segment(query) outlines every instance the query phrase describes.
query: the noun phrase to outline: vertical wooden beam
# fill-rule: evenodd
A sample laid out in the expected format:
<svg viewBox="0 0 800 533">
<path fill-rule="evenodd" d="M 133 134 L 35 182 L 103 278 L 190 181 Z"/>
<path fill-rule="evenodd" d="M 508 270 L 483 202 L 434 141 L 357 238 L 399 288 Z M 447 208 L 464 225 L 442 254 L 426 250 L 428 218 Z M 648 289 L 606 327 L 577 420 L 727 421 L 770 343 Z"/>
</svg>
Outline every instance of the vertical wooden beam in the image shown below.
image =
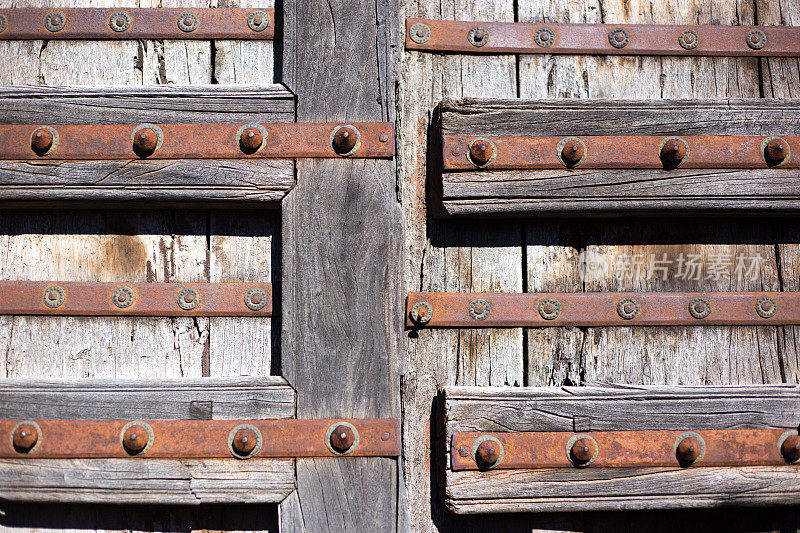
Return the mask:
<svg viewBox="0 0 800 533">
<path fill-rule="evenodd" d="M 281 374 L 297 389 L 297 418 L 328 417 L 399 417 L 399 384 L 397 362 L 402 336 L 402 218 L 397 199 L 394 160 L 333 159 L 297 161 L 297 187 L 285 198 L 282 208 L 282 311 Z M 324 122 L 385 121 L 394 119 L 393 80 L 388 56 L 395 28 L 397 12 L 392 0 L 287 0 L 284 5 L 284 82 L 297 96 L 297 121 Z M 297 460 L 297 492 L 280 508 L 281 526 L 286 531 L 393 531 L 397 529 L 397 460 L 382 458 L 346 459 L 334 460 Z"/>
</svg>

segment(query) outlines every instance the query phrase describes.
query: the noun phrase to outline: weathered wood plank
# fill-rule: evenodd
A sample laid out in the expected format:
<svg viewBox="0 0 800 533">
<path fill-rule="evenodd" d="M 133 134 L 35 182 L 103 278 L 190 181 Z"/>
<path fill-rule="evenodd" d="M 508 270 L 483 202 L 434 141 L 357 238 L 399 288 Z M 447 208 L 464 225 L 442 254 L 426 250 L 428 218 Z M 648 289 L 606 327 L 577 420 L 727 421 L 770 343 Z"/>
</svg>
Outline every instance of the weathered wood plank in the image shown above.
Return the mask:
<svg viewBox="0 0 800 533">
<path fill-rule="evenodd" d="M 467 216 L 593 214 L 671 211 L 679 215 L 689 211 L 754 212 L 763 209 L 791 212 L 797 208 L 800 197 L 800 173 L 796 170 L 770 169 L 752 170 L 596 170 L 579 168 L 572 170 L 516 170 L 444 172 L 442 176 L 442 202 L 445 214 Z M 725 100 L 618 101 L 523 100 L 446 102 L 442 104 L 442 130 L 444 134 L 505 135 L 545 136 L 550 135 L 781 135 L 796 131 L 800 123 L 800 106 L 787 100 Z"/>
<path fill-rule="evenodd" d="M 279 502 L 294 489 L 294 469 L 292 460 L 257 460 L 245 462 L 234 460 L 135 460 L 96 459 L 88 460 L 6 459 L 0 461 L 0 500 L 14 501 L 51 502 L 182 504 L 254 502 Z M 71 381 L 15 380 L 0 380 L 0 418 L 61 419 L 204 419 L 291 418 L 294 414 L 294 391 L 281 377 L 260 378 L 172 380 L 155 381 L 139 380 L 75 380 Z"/>
<path fill-rule="evenodd" d="M 215 460 L 152 460 L 118 459 L 68 460 L 54 459 L 3 459 L 0 464 L 0 500 L 11 501 L 62 503 L 181 505 L 197 505 L 207 503 L 278 503 L 294 490 L 294 466 L 292 460 L 250 460 L 245 463 L 234 458 Z"/>
<path fill-rule="evenodd" d="M 402 220 L 396 192 L 395 162 L 383 160 L 298 160 L 297 184 L 282 203 L 282 302 L 281 373 L 297 389 L 297 418 L 355 416 L 399 417 L 399 353 L 402 346 L 402 281 L 398 274 L 402 264 Z M 399 22 L 395 19 L 398 9 L 393 0 L 293 0 L 284 2 L 284 39 L 283 72 L 287 85 L 297 96 L 297 121 L 394 121 L 394 68 L 385 57 Z M 398 461 L 391 459 L 354 459 L 345 461 L 297 460 L 297 498 L 281 515 L 282 520 L 300 522 L 309 531 L 340 531 L 349 530 L 396 531 L 398 518 Z M 355 316 L 368 317 L 369 325 Z"/>
<path fill-rule="evenodd" d="M 227 419 L 292 418 L 294 414 L 294 392 L 282 377 L 262 377 L 258 378 L 218 378 L 147 380 L 119 379 L 71 380 L 14 379 L 0 380 L 0 418 L 117 420 L 122 419 Z"/>
<path fill-rule="evenodd" d="M 554 388 L 503 388 L 447 387 L 441 392 L 446 429 L 443 441 L 448 458 L 450 437 L 455 431 L 550 431 L 687 430 L 797 427 L 800 404 L 800 388 L 795 386 L 677 387 L 597 386 Z M 800 478 L 796 466 L 781 467 L 666 468 L 493 470 L 489 472 L 446 472 L 446 505 L 457 513 L 624 510 L 692 508 L 738 505 L 796 504 L 800 499 Z"/>
<path fill-rule="evenodd" d="M 398 137 L 399 178 L 405 214 L 405 237 L 407 256 L 405 279 L 406 291 L 520 291 L 524 285 L 522 269 L 522 226 L 518 223 L 495 222 L 478 224 L 431 220 L 438 191 L 427 188 L 427 180 L 438 172 L 435 155 L 438 133 L 430 129 L 437 121 L 436 105 L 444 98 L 486 97 L 508 99 L 518 95 L 517 59 L 513 56 L 480 57 L 407 52 L 403 57 L 399 96 L 400 106 Z M 409 335 L 406 375 L 403 380 L 404 438 L 404 471 L 410 508 L 408 528 L 413 531 L 501 530 L 505 527 L 517 527 L 497 520 L 460 523 L 442 507 L 441 486 L 437 486 L 437 464 L 432 458 L 431 437 L 437 430 L 431 419 L 431 407 L 438 385 L 451 384 L 476 385 L 522 385 L 524 381 L 523 331 L 519 328 L 502 330 L 427 330 Z M 403 16 L 448 19 L 514 21 L 514 1 L 506 0 L 474 2 L 463 0 L 402 2 Z"/>
<path fill-rule="evenodd" d="M 209 204 L 216 201 L 270 202 L 275 206 L 294 184 L 292 160 L 194 160 L 56 161 L 32 159 L 28 161 L 0 161 L 0 202 L 17 205 L 34 202 L 38 205 L 50 201 L 68 200 L 73 201 L 153 202 L 149 207 L 178 202 L 198 202 Z M 13 87 L 0 89 L 0 123 L 29 124 L 51 123 L 58 124 L 130 123 L 291 122 L 294 117 L 293 96 L 281 86 L 268 85 L 263 88 L 223 88 L 215 87 L 78 89 L 62 87 L 49 90 L 33 87 Z"/>
</svg>

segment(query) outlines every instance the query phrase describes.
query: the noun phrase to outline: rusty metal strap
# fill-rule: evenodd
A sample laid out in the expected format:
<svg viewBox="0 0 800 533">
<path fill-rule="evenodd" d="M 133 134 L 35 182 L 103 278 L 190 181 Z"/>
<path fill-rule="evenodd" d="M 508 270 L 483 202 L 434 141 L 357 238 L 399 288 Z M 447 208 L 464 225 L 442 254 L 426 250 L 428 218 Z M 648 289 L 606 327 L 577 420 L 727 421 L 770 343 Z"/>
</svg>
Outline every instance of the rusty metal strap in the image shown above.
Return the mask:
<svg viewBox="0 0 800 533">
<path fill-rule="evenodd" d="M 354 123 L 350 124 L 318 123 L 227 124 L 187 124 L 23 125 L 0 125 L 0 159 L 110 160 L 144 158 L 152 159 L 301 158 L 347 157 L 364 158 L 388 158 L 394 156 L 394 129 L 392 123 Z"/>
<path fill-rule="evenodd" d="M 463 293 L 421 292 L 409 294 L 407 300 L 407 325 L 419 327 L 469 327 L 473 328 L 496 327 L 599 326 L 682 326 L 705 325 L 800 325 L 800 292 L 740 293 L 730 292 L 682 293 L 634 293 L 612 292 L 582 293 Z"/>
<path fill-rule="evenodd" d="M 239 39 L 243 40 L 264 39 L 273 39 L 275 30 L 275 9 L 208 8 L 12 8 L 0 10 L 0 40 L 21 39 L 117 39 Z"/>
<path fill-rule="evenodd" d="M 554 137 L 444 135 L 443 140 L 443 157 L 445 170 L 506 169 L 561 169 L 568 168 L 591 169 L 672 169 L 679 168 L 720 169 L 800 168 L 800 135 L 771 136 L 578 136 Z"/>
<path fill-rule="evenodd" d="M 800 440 L 797 429 L 760 429 L 685 431 L 610 431 L 579 433 L 555 432 L 482 433 L 472 432 L 455 432 L 452 437 L 451 460 L 452 470 L 523 469 L 591 467 L 656 467 L 784 465 L 797 463 L 800 458 Z"/>
<path fill-rule="evenodd" d="M 272 315 L 272 283 L 132 283 L 0 281 L 0 315 L 120 316 L 253 316 L 266 317 Z"/>
<path fill-rule="evenodd" d="M 800 27 L 757 26 L 601 24 L 521 23 L 435 20 L 408 18 L 406 22 L 406 49 L 442 52 L 545 54 L 648 55 L 707 56 L 800 56 Z"/>
<path fill-rule="evenodd" d="M 157 420 L 145 421 L 33 420 L 0 420 L 0 458 L 127 458 L 270 458 L 364 456 L 394 457 L 400 455 L 400 423 L 398 419 L 385 419 L 291 420 Z"/>
</svg>

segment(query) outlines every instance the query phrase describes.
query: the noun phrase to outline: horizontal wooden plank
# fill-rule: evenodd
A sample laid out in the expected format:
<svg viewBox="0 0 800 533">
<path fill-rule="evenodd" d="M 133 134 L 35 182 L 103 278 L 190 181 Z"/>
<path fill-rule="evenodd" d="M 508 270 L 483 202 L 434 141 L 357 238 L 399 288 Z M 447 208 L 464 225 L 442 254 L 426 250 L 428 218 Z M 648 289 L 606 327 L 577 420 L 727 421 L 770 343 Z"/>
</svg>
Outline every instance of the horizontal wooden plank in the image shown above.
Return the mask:
<svg viewBox="0 0 800 533">
<path fill-rule="evenodd" d="M 279 502 L 294 489 L 294 460 L 272 459 L 255 459 L 244 461 L 233 459 L 195 460 L 179 459 L 1 459 L 0 464 L 0 500 L 51 502 L 180 504 L 255 502 Z M 0 418 L 116 420 L 120 419 L 207 419 L 292 418 L 295 412 L 294 390 L 280 377 L 255 378 L 156 380 L 0 380 Z"/>
<path fill-rule="evenodd" d="M 77 459 L 0 459 L 0 501 L 97 503 L 114 504 L 192 505 L 207 503 L 279 503 L 294 490 L 294 460 L 260 459 L 241 461 L 236 459 L 196 460 Z"/>
<path fill-rule="evenodd" d="M 553 468 L 532 470 L 452 471 L 449 463 L 450 439 L 454 432 L 562 431 L 570 432 L 656 430 L 761 429 L 797 427 L 800 415 L 800 387 L 792 385 L 713 387 L 657 387 L 605 385 L 553 388 L 513 388 L 445 387 L 441 395 L 445 432 L 438 457 L 446 466 L 445 504 L 456 513 L 655 509 L 712 507 L 728 505 L 779 505 L 800 503 L 800 471 L 794 465 L 714 468 Z"/>
<path fill-rule="evenodd" d="M 712 212 L 727 213 L 757 212 L 766 209 L 794 212 L 800 204 L 800 172 L 792 169 L 682 169 L 598 170 L 576 168 L 549 170 L 514 170 L 446 172 L 442 174 L 441 197 L 443 214 L 455 216 L 492 216 L 604 214 Z M 739 135 L 772 136 L 796 132 L 800 123 L 800 105 L 784 100 L 605 101 L 601 100 L 469 100 L 442 102 L 442 134 L 483 136 L 506 135 L 555 136 L 608 135 Z"/>
<path fill-rule="evenodd" d="M 0 203 L 14 206 L 51 204 L 58 201 L 69 201 L 71 207 L 77 202 L 105 201 L 151 207 L 197 202 L 197 206 L 221 202 L 236 203 L 270 203 L 276 206 L 294 183 L 294 166 L 292 160 L 124 160 L 70 161 L 34 159 L 23 161 L 4 161 L 0 163 Z M 294 122 L 294 97 L 279 84 L 263 87 L 226 88 L 221 86 L 84 88 L 52 87 L 18 87 L 0 88 L 0 124 L 55 124 L 223 123 L 265 123 Z"/>
<path fill-rule="evenodd" d="M 108 379 L 78 380 L 0 380 L 0 419 L 41 419 L 64 420 L 76 419 L 95 420 L 124 420 L 131 419 L 158 420 L 227 419 L 290 418 L 294 416 L 295 402 L 294 390 L 280 377 L 242 378 L 218 378 L 154 380 Z"/>
</svg>

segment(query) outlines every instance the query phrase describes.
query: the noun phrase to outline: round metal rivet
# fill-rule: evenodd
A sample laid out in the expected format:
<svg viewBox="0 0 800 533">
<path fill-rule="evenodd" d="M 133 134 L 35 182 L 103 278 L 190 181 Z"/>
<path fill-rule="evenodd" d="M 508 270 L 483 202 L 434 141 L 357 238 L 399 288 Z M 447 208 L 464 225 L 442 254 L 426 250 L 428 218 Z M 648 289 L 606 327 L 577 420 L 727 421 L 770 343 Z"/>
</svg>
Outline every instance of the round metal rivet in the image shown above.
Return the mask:
<svg viewBox="0 0 800 533">
<path fill-rule="evenodd" d="M 7 27 L 8 26 L 6 17 L 4 15 L 0 14 L 0 33 L 2 33 Z"/>
<path fill-rule="evenodd" d="M 768 296 L 762 296 L 757 302 L 756 306 L 756 310 L 759 316 L 763 318 L 771 318 L 776 314 L 777 310 L 777 305 L 776 301 L 772 298 Z"/>
<path fill-rule="evenodd" d="M 113 31 L 118 32 L 123 32 L 129 28 L 131 20 L 129 15 L 125 12 L 122 11 L 112 14 L 109 20 L 109 26 Z"/>
<path fill-rule="evenodd" d="M 470 30 L 468 34 L 468 40 L 473 46 L 477 47 L 481 47 L 485 45 L 489 40 L 489 32 L 486 28 L 480 27 L 475 27 Z"/>
<path fill-rule="evenodd" d="M 663 140 L 659 146 L 659 157 L 665 169 L 670 170 L 677 168 L 690 155 L 690 149 L 688 143 L 680 137 L 671 137 Z"/>
<path fill-rule="evenodd" d="M 267 303 L 267 294 L 263 289 L 256 287 L 248 290 L 245 296 L 245 304 L 250 310 L 257 311 L 263 309 Z"/>
<path fill-rule="evenodd" d="M 134 294 L 132 290 L 128 287 L 124 286 L 120 286 L 115 289 L 112 298 L 112 303 L 119 308 L 126 308 L 131 306 L 133 302 L 134 298 Z"/>
<path fill-rule="evenodd" d="M 247 22 L 249 28 L 254 31 L 259 32 L 263 31 L 268 27 L 270 22 L 269 17 L 267 13 L 261 10 L 252 12 L 248 15 Z"/>
<path fill-rule="evenodd" d="M 38 126 L 33 132 L 31 136 L 30 143 L 31 149 L 39 156 L 44 156 L 53 152 L 57 147 L 59 143 L 59 137 L 57 131 L 50 126 Z"/>
<path fill-rule="evenodd" d="M 791 154 L 790 144 L 780 137 L 769 137 L 764 139 L 761 145 L 761 152 L 768 167 L 777 167 L 789 161 Z"/>
<path fill-rule="evenodd" d="M 154 124 L 147 123 L 138 125 L 133 131 L 131 136 L 132 148 L 135 154 L 140 157 L 146 157 L 150 155 L 160 148 L 163 143 L 163 132 L 160 127 Z"/>
<path fill-rule="evenodd" d="M 563 165 L 569 168 L 577 167 L 584 162 L 588 154 L 588 151 L 583 141 L 576 137 L 566 137 L 559 142 L 556 149 L 557 156 Z"/>
<path fill-rule="evenodd" d="M 330 136 L 330 142 L 332 147 L 337 154 L 344 157 L 349 156 L 358 151 L 361 146 L 361 134 L 358 129 L 351 125 L 342 125 L 334 128 Z"/>
<path fill-rule="evenodd" d="M 488 165 L 494 161 L 497 156 L 497 149 L 495 144 L 489 139 L 479 137 L 475 139 L 470 143 L 469 152 L 469 159 L 471 163 L 478 167 L 483 167 Z"/>
<path fill-rule="evenodd" d="M 795 464 L 800 462 L 800 439 L 798 439 L 798 430 L 788 430 L 782 434 L 777 443 L 779 453 L 783 456 L 785 461 L 790 464 Z"/>
<path fill-rule="evenodd" d="M 65 292 L 61 287 L 57 286 L 51 286 L 45 289 L 43 299 L 46 306 L 52 308 L 57 308 L 61 306 L 64 302 L 65 298 Z"/>
<path fill-rule="evenodd" d="M 190 12 L 184 12 L 178 17 L 177 24 L 180 30 L 186 32 L 191 32 L 198 28 L 198 21 L 197 16 Z"/>
<path fill-rule="evenodd" d="M 336 422 L 327 428 L 325 439 L 325 443 L 329 450 L 337 455 L 345 455 L 350 453 L 359 446 L 360 437 L 357 429 L 351 424 L 347 422 Z M 340 434 L 334 437 L 334 431 L 346 429 L 346 431 L 342 431 L 345 435 Z M 352 442 L 348 448 L 339 449 L 346 443 L 348 444 Z M 336 447 L 333 446 L 335 442 Z"/>
<path fill-rule="evenodd" d="M 43 434 L 41 429 L 37 422 L 30 420 L 26 420 L 18 423 L 12 430 L 10 434 L 11 444 L 14 449 L 17 453 L 22 453 L 27 454 L 35 452 L 41 446 Z"/>
<path fill-rule="evenodd" d="M 432 306 L 428 302 L 422 301 L 418 301 L 412 307 L 410 313 L 410 317 L 413 322 L 419 324 L 426 324 L 431 320 L 433 312 Z"/>
<path fill-rule="evenodd" d="M 706 446 L 703 438 L 698 434 L 694 432 L 685 432 L 678 435 L 673 445 L 673 450 L 680 465 L 685 467 L 700 461 L 706 452 Z"/>
<path fill-rule="evenodd" d="M 504 455 L 504 448 L 502 444 L 496 437 L 485 435 L 476 439 L 473 443 L 471 449 L 471 453 L 480 469 L 490 469 L 495 467 L 502 462 Z"/>
<path fill-rule="evenodd" d="M 422 44 L 426 42 L 430 39 L 431 33 L 430 27 L 426 24 L 422 23 L 416 23 L 411 26 L 409 31 L 409 35 L 412 41 L 418 44 Z"/>
<path fill-rule="evenodd" d="M 625 298 L 620 300 L 617 306 L 617 311 L 620 317 L 624 319 L 629 320 L 634 318 L 638 315 L 639 311 L 639 304 L 635 299 L 631 298 Z"/>
<path fill-rule="evenodd" d="M 545 27 L 537 29 L 534 35 L 534 39 L 535 43 L 541 47 L 550 47 L 554 43 L 555 39 L 555 34 L 552 29 Z"/>
<path fill-rule="evenodd" d="M 51 12 L 46 15 L 44 22 L 45 28 L 52 32 L 57 32 L 61 30 L 65 27 L 66 21 L 65 15 L 61 12 Z"/>
<path fill-rule="evenodd" d="M 180 307 L 185 310 L 191 310 L 197 307 L 199 301 L 199 297 L 197 292 L 193 289 L 189 288 L 183 288 L 179 293 L 178 297 L 177 302 Z"/>
<path fill-rule="evenodd" d="M 614 47 L 620 49 L 625 47 L 629 42 L 630 38 L 629 33 L 625 30 L 620 28 L 616 28 L 609 33 L 608 38 L 610 44 Z"/>
<path fill-rule="evenodd" d="M 599 446 L 594 438 L 587 434 L 575 434 L 568 441 L 565 448 L 567 457 L 575 467 L 586 467 L 593 463 L 597 458 L 599 454 Z M 577 448 L 582 444 L 583 450 Z M 589 456 L 584 454 L 590 454 Z"/>
<path fill-rule="evenodd" d="M 470 303 L 469 308 L 469 313 L 471 317 L 475 320 L 484 320 L 488 317 L 491 312 L 491 308 L 489 302 L 483 299 L 476 299 Z"/>
<path fill-rule="evenodd" d="M 762 31 L 757 29 L 753 29 L 747 34 L 746 39 L 746 43 L 748 47 L 754 50 L 761 50 L 766 46 L 767 42 L 767 38 L 766 34 Z"/>
<path fill-rule="evenodd" d="M 144 453 L 152 447 L 155 439 L 154 431 L 150 425 L 143 421 L 131 421 L 124 426 L 120 434 L 120 442 L 127 453 L 131 455 L 139 455 Z"/>
<path fill-rule="evenodd" d="M 258 454 L 263 444 L 263 438 L 261 432 L 254 426 L 250 424 L 240 424 L 232 429 L 229 433 L 227 441 L 229 450 L 234 457 L 238 459 L 248 459 Z M 255 445 L 251 441 L 254 435 L 256 440 Z"/>
<path fill-rule="evenodd" d="M 710 303 L 706 299 L 701 297 L 697 297 L 690 302 L 688 307 L 690 313 L 694 318 L 698 319 L 702 319 L 707 317 L 711 312 L 711 308 Z"/>
<path fill-rule="evenodd" d="M 556 319 L 560 315 L 561 309 L 560 303 L 556 300 L 551 298 L 548 298 L 541 301 L 538 306 L 538 310 L 541 317 L 546 320 L 552 320 Z"/>
<path fill-rule="evenodd" d="M 679 39 L 679 43 L 681 47 L 687 50 L 691 50 L 697 48 L 699 41 L 699 37 L 697 33 L 693 30 L 686 30 L 681 33 Z"/>
</svg>

